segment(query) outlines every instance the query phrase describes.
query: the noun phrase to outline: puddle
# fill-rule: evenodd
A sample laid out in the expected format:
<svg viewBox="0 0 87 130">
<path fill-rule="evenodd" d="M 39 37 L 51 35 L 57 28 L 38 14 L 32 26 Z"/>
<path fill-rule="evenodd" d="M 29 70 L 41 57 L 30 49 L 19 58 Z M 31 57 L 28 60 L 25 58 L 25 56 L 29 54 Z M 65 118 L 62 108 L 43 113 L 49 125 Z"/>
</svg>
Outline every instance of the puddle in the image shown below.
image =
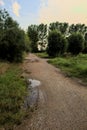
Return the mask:
<svg viewBox="0 0 87 130">
<path fill-rule="evenodd" d="M 39 91 L 38 86 L 42 85 L 41 84 L 41 82 L 37 80 L 33 79 L 28 79 L 29 82 L 28 87 L 28 94 L 25 100 L 24 104 L 24 108 L 28 109 L 26 108 L 31 107 L 33 107 L 37 104 L 39 96 Z"/>
<path fill-rule="evenodd" d="M 30 85 L 32 88 L 36 87 L 41 85 L 41 82 L 37 80 L 33 79 L 29 79 Z"/>
</svg>

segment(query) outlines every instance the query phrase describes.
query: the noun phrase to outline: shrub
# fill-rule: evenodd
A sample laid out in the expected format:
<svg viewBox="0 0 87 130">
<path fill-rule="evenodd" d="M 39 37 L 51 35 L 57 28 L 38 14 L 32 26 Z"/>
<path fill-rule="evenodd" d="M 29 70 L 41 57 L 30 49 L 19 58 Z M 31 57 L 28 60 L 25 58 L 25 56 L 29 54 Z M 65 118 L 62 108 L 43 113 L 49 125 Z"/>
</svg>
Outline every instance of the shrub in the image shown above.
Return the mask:
<svg viewBox="0 0 87 130">
<path fill-rule="evenodd" d="M 74 55 L 76 55 L 80 53 L 80 51 L 81 53 L 84 48 L 84 41 L 83 36 L 79 33 L 75 33 L 71 35 L 70 35 L 68 39 L 69 43 L 68 51 L 72 53 Z"/>
<path fill-rule="evenodd" d="M 22 54 L 24 50 L 25 45 L 24 40 L 24 32 L 23 31 L 16 28 L 8 30 L 7 30 L 4 35 L 4 37 L 3 37 L 1 42 L 0 45 L 0 58 L 6 60 L 11 61 L 9 62 L 17 61 L 21 61 L 22 59 Z"/>
<path fill-rule="evenodd" d="M 1 20 L 0 25 L 0 59 L 7 60 L 11 62 L 15 61 L 19 62 L 22 61 L 23 56 L 22 54 L 25 50 L 25 34 L 23 30 L 21 30 L 17 22 L 12 19 L 7 12 L 8 11 L 2 10 L 0 10 L 0 22 Z"/>
<path fill-rule="evenodd" d="M 49 33 L 48 39 L 48 43 L 47 52 L 49 56 L 53 56 L 54 57 L 62 54 L 66 51 L 67 47 L 67 42 L 65 38 L 63 37 L 61 33 L 56 31 L 53 31 Z"/>
</svg>

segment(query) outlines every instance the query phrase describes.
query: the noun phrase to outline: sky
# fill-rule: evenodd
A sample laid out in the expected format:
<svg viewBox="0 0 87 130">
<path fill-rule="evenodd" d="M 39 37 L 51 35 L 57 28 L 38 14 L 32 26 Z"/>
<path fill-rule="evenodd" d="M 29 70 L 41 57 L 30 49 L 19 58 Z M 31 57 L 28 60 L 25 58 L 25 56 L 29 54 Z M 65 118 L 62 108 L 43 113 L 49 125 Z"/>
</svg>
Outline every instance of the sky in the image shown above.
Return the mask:
<svg viewBox="0 0 87 130">
<path fill-rule="evenodd" d="M 87 25 L 87 0 L 0 0 L 0 9 L 4 9 L 5 8 L 13 18 L 15 20 L 20 24 L 21 28 L 26 29 L 27 29 L 28 26 L 32 24 L 41 24 L 39 23 L 49 24 L 49 23 L 58 21 L 61 22 L 68 22 L 70 24 L 75 23 L 73 24 L 79 23 L 83 23 Z"/>
</svg>

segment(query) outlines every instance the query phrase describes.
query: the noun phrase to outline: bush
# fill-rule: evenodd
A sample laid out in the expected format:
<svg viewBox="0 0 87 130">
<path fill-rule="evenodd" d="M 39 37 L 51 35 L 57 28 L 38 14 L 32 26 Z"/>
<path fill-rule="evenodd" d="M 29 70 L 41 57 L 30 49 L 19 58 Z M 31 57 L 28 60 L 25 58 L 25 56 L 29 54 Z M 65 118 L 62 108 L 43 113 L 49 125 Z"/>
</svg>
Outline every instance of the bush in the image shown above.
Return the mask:
<svg viewBox="0 0 87 130">
<path fill-rule="evenodd" d="M 9 62 L 18 61 L 22 61 L 22 54 L 24 50 L 25 45 L 24 42 L 24 32 L 23 31 L 16 28 L 8 30 L 7 30 L 4 35 L 4 36 L 1 41 L 0 46 L 0 58 L 6 60 L 11 61 Z"/>
<path fill-rule="evenodd" d="M 75 34 L 70 35 L 68 39 L 69 43 L 68 51 L 72 53 L 74 55 L 76 55 L 80 53 L 80 51 L 81 53 L 84 48 L 84 40 L 82 35 L 78 33 L 73 33 Z"/>
<path fill-rule="evenodd" d="M 11 62 L 15 61 L 18 62 L 22 61 L 23 55 L 22 55 L 26 48 L 25 41 L 26 41 L 25 38 L 25 34 L 23 30 L 21 30 L 17 22 L 12 19 L 7 12 L 8 11 L 2 10 L 0 10 L 0 22 L 1 20 L 0 25 L 0 59 L 5 60 L 7 60 Z"/>
<path fill-rule="evenodd" d="M 53 56 L 54 57 L 62 54 L 66 51 L 67 47 L 67 42 L 65 38 L 63 37 L 61 33 L 56 31 L 53 31 L 49 33 L 48 39 L 48 43 L 47 52 L 49 56 Z"/>
</svg>

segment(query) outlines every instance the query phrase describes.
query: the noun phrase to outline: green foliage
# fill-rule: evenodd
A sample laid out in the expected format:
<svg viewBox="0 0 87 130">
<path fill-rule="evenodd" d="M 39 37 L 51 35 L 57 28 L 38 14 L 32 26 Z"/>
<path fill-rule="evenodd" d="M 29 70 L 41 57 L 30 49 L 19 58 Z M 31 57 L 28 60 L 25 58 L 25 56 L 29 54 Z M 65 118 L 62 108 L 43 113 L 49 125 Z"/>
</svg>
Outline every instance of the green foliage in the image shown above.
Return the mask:
<svg viewBox="0 0 87 130">
<path fill-rule="evenodd" d="M 83 53 L 86 54 L 87 54 L 87 41 L 84 42 L 84 46 Z"/>
<path fill-rule="evenodd" d="M 27 32 L 29 37 L 31 41 L 31 51 L 33 52 L 37 52 L 38 50 L 37 42 L 38 40 L 38 33 L 37 26 L 36 25 L 32 25 L 28 27 L 28 32 Z"/>
<path fill-rule="evenodd" d="M 79 77 L 77 78 L 82 78 L 83 81 L 84 79 L 87 83 L 87 55 L 85 54 L 79 54 L 78 56 L 72 57 L 65 57 L 67 58 L 61 57 L 52 59 L 51 58 L 48 62 L 54 65 L 59 68 L 61 68 L 61 70 L 63 70 L 68 76 Z"/>
<path fill-rule="evenodd" d="M 84 36 L 85 41 L 84 44 L 84 48 L 83 53 L 87 54 L 87 33 L 85 33 L 85 38 Z"/>
<path fill-rule="evenodd" d="M 7 20 L 9 16 L 8 12 L 4 9 L 5 10 L 0 10 L 0 43 L 4 35 L 5 29 L 4 31 L 6 20 Z"/>
<path fill-rule="evenodd" d="M 9 16 L 5 21 L 4 28 L 4 30 L 8 30 L 13 28 L 15 28 L 13 27 L 18 28 L 18 26 L 19 26 L 17 22 L 12 19 L 13 18 Z"/>
<path fill-rule="evenodd" d="M 62 54 L 66 51 L 67 47 L 67 42 L 65 38 L 63 37 L 61 33 L 56 31 L 53 31 L 49 33 L 48 40 L 48 46 L 47 51 L 48 55 L 54 57 Z"/>
<path fill-rule="evenodd" d="M 27 34 L 25 34 L 25 52 L 29 52 L 30 50 L 30 40 Z"/>
<path fill-rule="evenodd" d="M 69 26 L 68 23 L 66 23 L 54 22 L 55 23 L 50 23 L 49 27 L 49 31 L 51 31 L 55 30 L 59 31 L 63 34 L 66 35 L 68 27 Z"/>
<path fill-rule="evenodd" d="M 37 53 L 35 54 L 41 58 L 49 58 L 48 54 L 45 52 L 39 52 L 41 53 Z"/>
<path fill-rule="evenodd" d="M 49 46 L 49 43 L 47 41 L 47 37 L 49 37 L 48 34 L 50 35 L 51 32 L 56 31 L 60 32 L 65 38 L 63 38 L 63 42 L 65 42 L 71 34 L 72 36 L 74 32 L 77 36 L 78 34 L 79 43 L 80 41 L 81 43 L 81 36 L 79 36 L 81 34 L 83 37 L 83 39 L 87 31 L 87 26 L 84 24 L 73 24 L 69 26 L 69 24 L 65 22 L 64 23 L 58 22 L 52 22 L 54 23 L 50 23 L 48 28 L 47 25 L 42 24 L 38 25 L 32 25 L 28 27 L 28 35 L 30 38 L 31 42 L 31 46 L 32 52 L 37 52 L 38 50 L 38 44 L 39 46 L 40 51 L 43 51 L 47 49 L 47 53 L 48 52 L 50 56 L 51 54 L 53 55 L 51 56 L 55 55 L 54 56 L 57 54 L 53 54 L 51 53 L 56 53 L 51 51 L 49 51 L 49 47 L 47 48 L 47 43 L 48 45 Z M 78 47 L 75 49 L 79 50 L 76 52 L 76 51 L 73 53 L 74 52 L 70 52 L 73 54 L 76 53 L 74 54 L 78 54 L 79 52 L 83 52 L 82 51 L 85 53 L 87 52 L 87 46 L 86 46 L 81 47 L 81 44 L 79 44 L 80 46 L 77 45 L 78 43 L 78 40 L 74 40 L 77 41 L 76 46 Z M 54 47 L 57 46 L 53 44 L 55 43 L 53 43 L 52 48 L 53 46 L 53 51 L 55 50 L 54 48 L 59 51 L 58 48 Z M 58 53 L 61 53 L 59 54 L 64 53 L 64 50 L 61 48 L 61 52 Z M 83 47 L 85 48 L 84 49 L 84 51 L 83 51 Z M 66 51 L 66 47 L 62 47 L 65 48 Z M 52 41 L 54 42 L 55 42 L 56 41 Z M 86 41 L 85 44 L 86 45 Z M 65 45 L 64 43 L 63 45 Z M 71 46 L 70 48 L 72 48 Z M 62 51 L 63 50 L 63 52 Z"/>
<path fill-rule="evenodd" d="M 86 24 L 75 24 L 77 25 L 73 24 L 71 26 L 70 24 L 69 31 L 70 34 L 77 33 L 81 33 L 83 36 L 87 31 L 87 26 L 84 25 Z"/>
<path fill-rule="evenodd" d="M 24 49 L 25 51 L 25 35 L 24 31 L 20 29 L 18 23 L 12 19 L 9 15 L 6 10 L 0 10 L 0 59 L 7 60 L 11 62 L 15 61 L 18 62 L 22 61 L 23 57 L 23 54 L 22 56 Z"/>
<path fill-rule="evenodd" d="M 18 61 L 22 61 L 22 54 L 24 50 L 25 45 L 24 42 L 24 32 L 23 31 L 16 28 L 8 30 L 7 30 L 4 35 L 2 41 L 1 39 L 0 48 L 0 58 L 3 59 L 7 60 L 11 62 L 16 61 L 17 62 Z"/>
<path fill-rule="evenodd" d="M 31 51 L 34 52 L 38 52 L 38 45 L 42 46 L 40 47 L 41 49 L 41 51 L 43 51 L 47 43 L 47 25 L 41 24 L 39 25 L 30 25 L 28 28 L 28 32 L 27 32 L 29 37 L 31 41 Z"/>
<path fill-rule="evenodd" d="M 34 53 L 38 52 L 38 50 L 37 43 L 36 43 L 33 41 L 31 41 L 31 52 L 36 52 Z"/>
<path fill-rule="evenodd" d="M 74 33 L 70 35 L 68 39 L 69 44 L 68 51 L 72 53 L 74 55 L 76 55 L 80 53 L 80 51 L 81 53 L 84 48 L 84 41 L 83 36 L 79 33 Z"/>
<path fill-rule="evenodd" d="M 43 51 L 47 43 L 46 40 L 47 42 L 47 25 L 41 24 L 38 26 L 38 33 L 39 45 L 41 46 L 41 50 L 39 51 Z"/>
<path fill-rule="evenodd" d="M 1 75 L 0 76 L 0 126 L 2 126 L 9 127 L 14 125 L 15 124 L 19 124 L 23 118 L 23 117 L 25 113 L 22 108 L 22 107 L 24 103 L 24 98 L 27 93 L 26 85 L 23 79 L 21 78 L 20 77 L 21 73 L 21 69 L 15 64 L 16 65 L 12 64 L 14 65 L 10 65 L 8 70 L 6 71 Z"/>
</svg>

